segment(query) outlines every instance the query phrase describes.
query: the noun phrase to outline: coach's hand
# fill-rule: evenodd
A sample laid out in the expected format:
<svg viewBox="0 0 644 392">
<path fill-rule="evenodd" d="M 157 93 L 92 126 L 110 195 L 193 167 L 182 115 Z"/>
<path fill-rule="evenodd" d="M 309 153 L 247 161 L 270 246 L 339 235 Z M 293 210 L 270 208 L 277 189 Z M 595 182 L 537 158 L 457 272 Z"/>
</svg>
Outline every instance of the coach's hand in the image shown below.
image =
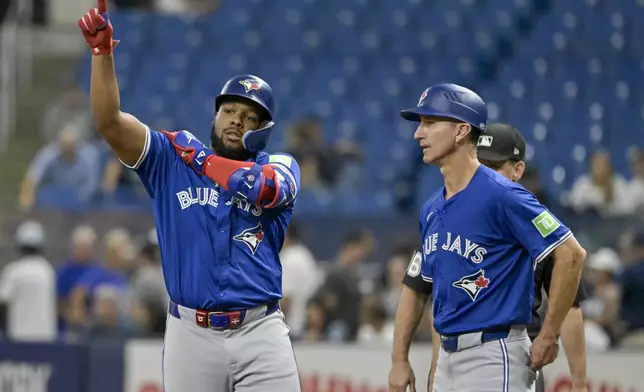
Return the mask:
<svg viewBox="0 0 644 392">
<path fill-rule="evenodd" d="M 389 392 L 406 392 L 409 385 L 409 392 L 416 392 L 415 383 L 415 376 L 409 361 L 393 361 L 389 376 Z"/>
<path fill-rule="evenodd" d="M 114 48 L 119 43 L 113 39 L 113 28 L 110 22 L 107 10 L 106 0 L 98 0 L 98 8 L 91 9 L 79 19 L 78 24 L 93 55 L 107 55 L 112 53 Z"/>
<path fill-rule="evenodd" d="M 540 333 L 533 342 L 530 349 L 531 362 L 530 367 L 534 370 L 538 370 L 551 363 L 557 358 L 559 348 L 557 342 L 557 337 Z"/>
</svg>

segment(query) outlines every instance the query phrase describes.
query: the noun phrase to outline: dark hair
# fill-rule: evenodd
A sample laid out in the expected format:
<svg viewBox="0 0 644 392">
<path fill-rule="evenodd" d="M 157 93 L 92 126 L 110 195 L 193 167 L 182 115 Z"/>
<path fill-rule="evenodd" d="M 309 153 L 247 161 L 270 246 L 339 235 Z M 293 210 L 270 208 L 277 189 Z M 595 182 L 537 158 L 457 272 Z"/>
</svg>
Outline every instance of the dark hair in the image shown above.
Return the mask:
<svg viewBox="0 0 644 392">
<path fill-rule="evenodd" d="M 141 248 L 140 253 L 141 256 L 145 257 L 151 261 L 155 262 L 159 260 L 159 251 L 158 246 L 152 243 L 148 242 Z"/>
<path fill-rule="evenodd" d="M 471 143 L 475 146 L 477 146 L 480 135 L 481 137 L 482 132 L 481 130 L 473 126 L 471 126 L 470 139 L 470 143 Z"/>
<path fill-rule="evenodd" d="M 389 257 L 401 257 L 407 259 L 409 259 L 412 255 L 418 248 L 417 244 L 411 241 L 402 242 L 397 244 L 393 249 Z"/>
<path fill-rule="evenodd" d="M 365 240 L 370 237 L 370 232 L 365 229 L 359 229 L 350 232 L 345 236 L 342 242 L 343 246 L 359 244 Z"/>
<path fill-rule="evenodd" d="M 19 253 L 23 256 L 32 256 L 41 255 L 42 253 L 42 249 L 38 247 L 30 246 L 26 246 L 22 245 L 24 246 L 19 246 L 18 249 Z"/>
</svg>

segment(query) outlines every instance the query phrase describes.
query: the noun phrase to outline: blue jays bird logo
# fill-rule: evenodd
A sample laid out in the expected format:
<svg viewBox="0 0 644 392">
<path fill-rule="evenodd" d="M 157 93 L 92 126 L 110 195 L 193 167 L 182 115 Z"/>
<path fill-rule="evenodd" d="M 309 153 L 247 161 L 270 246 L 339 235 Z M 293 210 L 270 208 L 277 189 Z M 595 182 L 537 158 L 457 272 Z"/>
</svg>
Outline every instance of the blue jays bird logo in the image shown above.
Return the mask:
<svg viewBox="0 0 644 392">
<path fill-rule="evenodd" d="M 417 106 L 421 106 L 421 105 L 423 101 L 427 96 L 428 92 L 429 89 L 426 89 L 421 95 L 418 102 Z"/>
<path fill-rule="evenodd" d="M 474 301 L 475 301 L 479 293 L 484 289 L 488 288 L 490 281 L 491 280 L 485 277 L 485 271 L 482 269 L 473 274 L 466 276 L 462 277 L 459 281 L 453 282 L 453 286 L 461 289 L 465 291 L 470 297 Z"/>
<path fill-rule="evenodd" d="M 252 254 L 254 255 L 265 236 L 261 223 L 260 223 L 255 226 L 244 230 L 240 233 L 234 236 L 233 240 L 242 242 L 247 245 Z"/>
<path fill-rule="evenodd" d="M 251 79 L 246 79 L 246 80 L 239 81 L 239 83 L 244 86 L 246 94 L 247 93 L 253 90 L 259 91 L 261 89 L 261 85 L 258 81 Z"/>
</svg>

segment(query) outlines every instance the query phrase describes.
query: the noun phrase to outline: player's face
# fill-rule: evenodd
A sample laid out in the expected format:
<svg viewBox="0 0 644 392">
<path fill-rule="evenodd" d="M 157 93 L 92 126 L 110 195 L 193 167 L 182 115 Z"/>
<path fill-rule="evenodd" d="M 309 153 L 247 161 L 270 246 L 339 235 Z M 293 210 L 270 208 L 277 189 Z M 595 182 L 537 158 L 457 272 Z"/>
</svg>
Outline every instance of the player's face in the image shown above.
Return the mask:
<svg viewBox="0 0 644 392">
<path fill-rule="evenodd" d="M 456 148 L 469 134 L 469 125 L 451 121 L 436 117 L 428 117 L 421 117 L 421 121 L 414 134 L 414 139 L 418 141 L 423 151 L 423 161 L 428 164 L 431 163 L 438 163 L 445 157 L 452 153 Z"/>
<path fill-rule="evenodd" d="M 238 101 L 232 101 L 221 104 L 219 109 L 215 118 L 214 127 L 214 134 L 212 140 L 212 147 L 216 153 L 227 158 L 238 159 L 247 159 L 247 153 L 243 146 L 242 139 L 243 135 L 250 130 L 260 129 L 261 123 L 260 113 L 249 103 Z"/>
</svg>

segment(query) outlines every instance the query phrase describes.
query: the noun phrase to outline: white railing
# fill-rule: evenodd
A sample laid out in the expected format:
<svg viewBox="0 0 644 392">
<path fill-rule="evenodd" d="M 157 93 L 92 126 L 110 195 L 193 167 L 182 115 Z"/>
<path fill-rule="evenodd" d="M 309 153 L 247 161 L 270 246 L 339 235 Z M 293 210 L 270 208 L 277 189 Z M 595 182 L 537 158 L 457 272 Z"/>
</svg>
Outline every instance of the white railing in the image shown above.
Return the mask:
<svg viewBox="0 0 644 392">
<path fill-rule="evenodd" d="M 11 3 L 4 20 L 0 26 L 0 153 L 7 150 L 10 136 L 15 132 L 16 124 L 18 92 L 19 83 L 30 86 L 32 75 L 31 31 L 30 26 L 33 11 L 31 0 L 9 0 Z M 23 22 L 26 28 L 21 35 L 20 27 Z"/>
</svg>

